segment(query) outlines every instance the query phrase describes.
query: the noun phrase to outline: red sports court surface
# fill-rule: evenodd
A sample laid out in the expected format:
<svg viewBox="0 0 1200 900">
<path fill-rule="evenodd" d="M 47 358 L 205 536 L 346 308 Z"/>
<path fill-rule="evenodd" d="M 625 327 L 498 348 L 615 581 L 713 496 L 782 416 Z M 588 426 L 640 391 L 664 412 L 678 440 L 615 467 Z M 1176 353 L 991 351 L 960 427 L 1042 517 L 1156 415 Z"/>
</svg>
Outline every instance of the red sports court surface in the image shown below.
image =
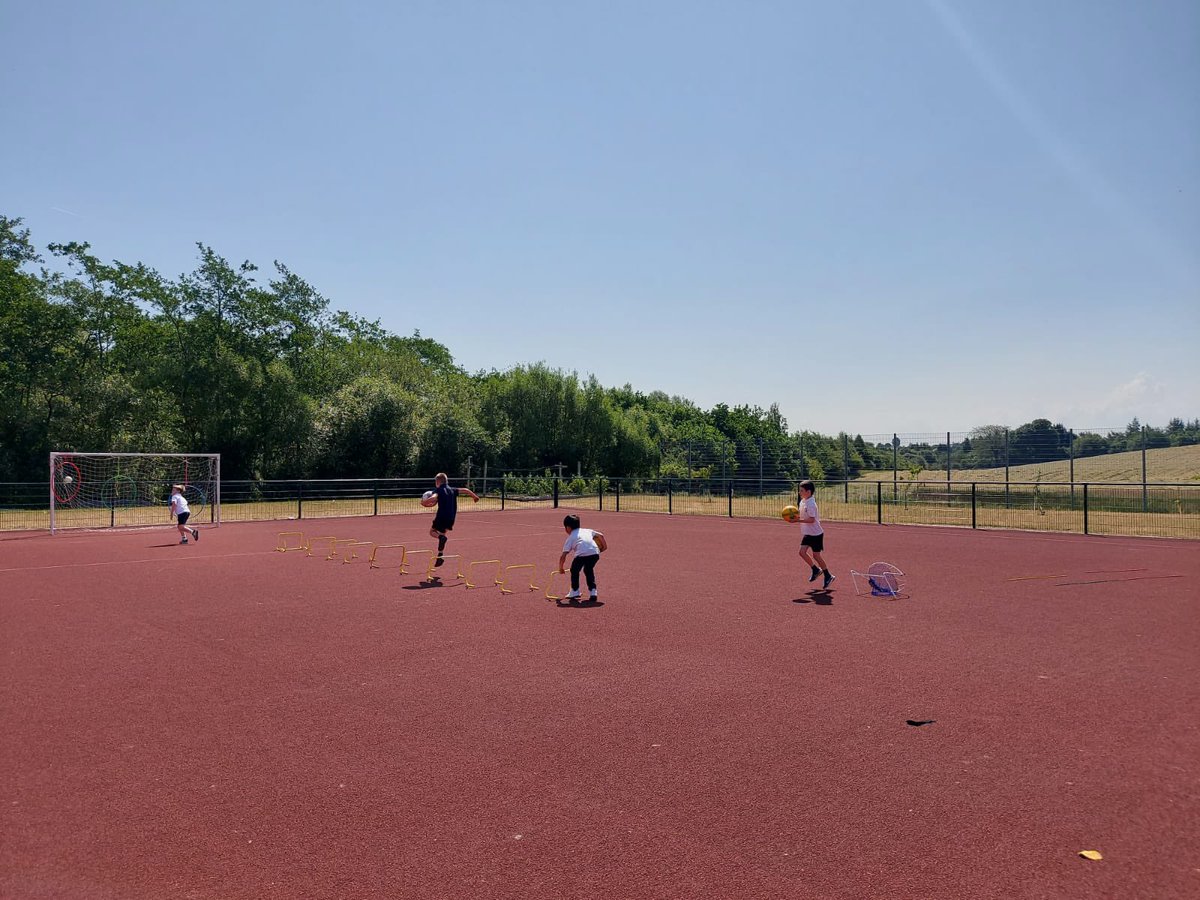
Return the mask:
<svg viewBox="0 0 1200 900">
<path fill-rule="evenodd" d="M 839 578 L 830 594 L 811 593 L 795 554 L 800 529 L 778 522 L 584 512 L 584 524 L 604 530 L 612 547 L 597 568 L 602 605 L 560 608 L 537 593 L 422 586 L 418 576 L 272 551 L 281 528 L 429 547 L 426 516 L 232 525 L 203 532 L 201 543 L 179 547 L 171 529 L 104 534 L 23 535 L 0 540 L 3 809 L 0 894 L 7 898 L 735 898 L 1200 897 L 1200 546 L 1187 542 L 831 524 L 826 554 Z M 551 568 L 563 542 L 562 511 L 464 512 L 446 552 Z M 855 596 L 848 569 L 888 560 L 907 572 L 905 600 Z"/>
</svg>

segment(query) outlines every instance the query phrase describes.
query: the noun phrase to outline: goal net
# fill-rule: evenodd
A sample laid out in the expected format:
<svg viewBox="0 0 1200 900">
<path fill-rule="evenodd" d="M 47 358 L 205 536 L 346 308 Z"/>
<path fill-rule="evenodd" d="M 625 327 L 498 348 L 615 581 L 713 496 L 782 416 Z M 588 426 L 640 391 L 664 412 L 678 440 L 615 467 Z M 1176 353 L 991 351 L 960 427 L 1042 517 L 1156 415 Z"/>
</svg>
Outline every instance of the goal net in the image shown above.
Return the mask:
<svg viewBox="0 0 1200 900">
<path fill-rule="evenodd" d="M 50 457 L 50 532 L 66 528 L 99 528 L 169 524 L 170 518 L 167 503 L 174 484 L 182 485 L 190 508 L 192 523 L 220 524 L 220 454 L 171 454 L 51 452 Z"/>
</svg>

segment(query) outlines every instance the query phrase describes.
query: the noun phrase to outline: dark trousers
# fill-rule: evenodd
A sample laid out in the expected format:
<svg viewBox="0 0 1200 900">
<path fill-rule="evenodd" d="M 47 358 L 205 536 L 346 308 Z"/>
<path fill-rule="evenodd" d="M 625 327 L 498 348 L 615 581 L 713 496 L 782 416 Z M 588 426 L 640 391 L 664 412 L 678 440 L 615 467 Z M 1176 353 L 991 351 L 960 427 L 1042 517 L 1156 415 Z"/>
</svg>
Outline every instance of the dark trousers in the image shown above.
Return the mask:
<svg viewBox="0 0 1200 900">
<path fill-rule="evenodd" d="M 594 572 L 595 567 L 599 559 L 598 555 L 575 557 L 570 567 L 571 589 L 576 592 L 579 588 L 581 569 L 585 576 L 589 590 L 596 590 L 596 582 Z"/>
</svg>

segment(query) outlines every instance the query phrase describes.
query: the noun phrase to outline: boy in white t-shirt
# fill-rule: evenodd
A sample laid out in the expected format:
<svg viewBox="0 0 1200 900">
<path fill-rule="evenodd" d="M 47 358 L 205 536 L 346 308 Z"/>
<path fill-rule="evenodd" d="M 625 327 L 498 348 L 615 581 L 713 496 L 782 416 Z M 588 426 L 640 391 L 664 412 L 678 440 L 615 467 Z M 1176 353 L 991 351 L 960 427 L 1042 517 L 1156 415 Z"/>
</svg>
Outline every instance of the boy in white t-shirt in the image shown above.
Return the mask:
<svg viewBox="0 0 1200 900">
<path fill-rule="evenodd" d="M 802 539 L 799 553 L 811 569 L 809 581 L 815 581 L 819 576 L 824 575 L 822 587 L 827 590 L 836 577 L 830 573 L 822 555 L 824 532 L 820 522 L 818 510 L 814 495 L 815 487 L 811 480 L 805 480 L 800 484 L 801 500 L 799 507 L 799 515 L 794 521 L 801 524 Z"/>
<path fill-rule="evenodd" d="M 186 524 L 190 516 L 189 504 L 183 494 L 184 486 L 176 484 L 172 486 L 172 492 L 169 502 L 170 513 L 177 519 L 177 528 L 181 537 L 180 544 L 188 544 L 187 533 L 190 532 L 194 540 L 199 541 L 199 532 L 196 528 L 187 529 Z"/>
<path fill-rule="evenodd" d="M 580 599 L 580 571 L 584 573 L 589 590 L 589 601 L 596 601 L 598 597 L 594 569 L 602 552 L 607 550 L 607 544 L 604 536 L 601 532 L 580 527 L 580 518 L 576 515 L 567 515 L 564 520 L 564 527 L 569 535 L 564 544 L 557 571 L 564 574 L 566 558 L 574 551 L 575 555 L 570 568 L 571 590 L 565 597 L 570 601 Z"/>
</svg>

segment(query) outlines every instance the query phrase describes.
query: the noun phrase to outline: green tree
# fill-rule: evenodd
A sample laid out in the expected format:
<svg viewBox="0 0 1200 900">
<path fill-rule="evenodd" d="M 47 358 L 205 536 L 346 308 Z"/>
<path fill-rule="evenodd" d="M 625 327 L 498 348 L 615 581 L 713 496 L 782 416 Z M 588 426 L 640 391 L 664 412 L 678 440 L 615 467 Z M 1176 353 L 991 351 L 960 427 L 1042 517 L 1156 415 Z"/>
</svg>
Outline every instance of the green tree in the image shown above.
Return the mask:
<svg viewBox="0 0 1200 900">
<path fill-rule="evenodd" d="M 314 476 L 319 477 L 398 477 L 411 475 L 416 457 L 420 399 L 384 376 L 364 376 L 339 390 L 317 410 L 314 439 L 316 446 Z"/>
</svg>

